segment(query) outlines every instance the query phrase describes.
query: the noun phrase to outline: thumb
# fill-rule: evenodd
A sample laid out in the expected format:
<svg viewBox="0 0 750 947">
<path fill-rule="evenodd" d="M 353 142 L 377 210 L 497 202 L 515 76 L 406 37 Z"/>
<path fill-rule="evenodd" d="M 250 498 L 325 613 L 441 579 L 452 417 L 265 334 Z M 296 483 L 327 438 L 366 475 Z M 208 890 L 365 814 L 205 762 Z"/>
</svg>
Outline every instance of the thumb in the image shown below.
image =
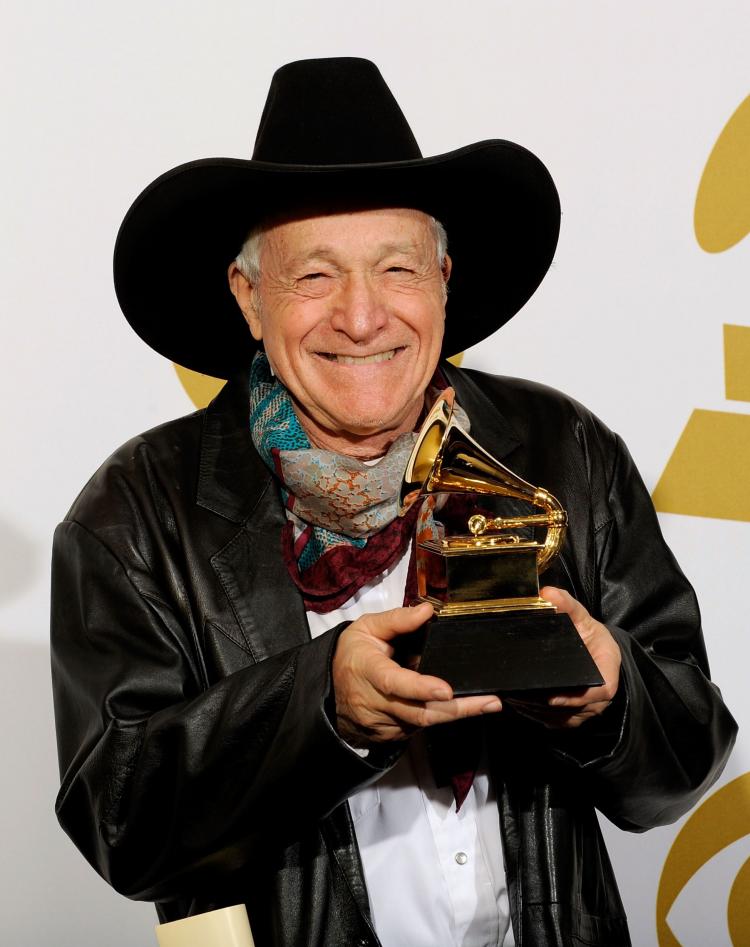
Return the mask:
<svg viewBox="0 0 750 947">
<path fill-rule="evenodd" d="M 540 590 L 540 596 L 555 606 L 558 612 L 568 615 L 579 631 L 587 624 L 591 617 L 584 606 L 565 590 L 551 586 L 546 586 Z"/>
<path fill-rule="evenodd" d="M 432 606 L 427 603 L 422 603 L 416 606 L 398 608 L 378 613 L 372 613 L 362 617 L 361 621 L 369 633 L 381 640 L 388 641 L 402 634 L 414 632 L 427 622 L 434 613 Z"/>
</svg>

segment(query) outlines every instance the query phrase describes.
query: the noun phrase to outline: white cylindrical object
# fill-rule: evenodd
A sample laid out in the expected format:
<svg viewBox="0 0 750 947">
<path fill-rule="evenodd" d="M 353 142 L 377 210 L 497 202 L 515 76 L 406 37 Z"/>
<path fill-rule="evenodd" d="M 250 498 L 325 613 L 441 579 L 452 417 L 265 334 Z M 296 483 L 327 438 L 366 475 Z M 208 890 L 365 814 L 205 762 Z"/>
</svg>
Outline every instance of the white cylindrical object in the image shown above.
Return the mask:
<svg viewBox="0 0 750 947">
<path fill-rule="evenodd" d="M 155 926 L 159 947 L 255 947 L 245 906 L 240 904 Z"/>
</svg>

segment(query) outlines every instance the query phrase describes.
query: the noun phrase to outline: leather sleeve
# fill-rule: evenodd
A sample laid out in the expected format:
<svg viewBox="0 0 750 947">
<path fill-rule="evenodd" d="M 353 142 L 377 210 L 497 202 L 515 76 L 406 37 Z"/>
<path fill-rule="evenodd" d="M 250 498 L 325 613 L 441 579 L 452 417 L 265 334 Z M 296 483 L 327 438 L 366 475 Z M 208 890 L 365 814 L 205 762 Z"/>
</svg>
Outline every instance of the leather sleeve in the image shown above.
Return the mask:
<svg viewBox="0 0 750 947">
<path fill-rule="evenodd" d="M 620 691 L 613 706 L 601 718 L 558 737 L 556 747 L 565 758 L 580 767 L 598 808 L 619 827 L 637 831 L 674 821 L 692 807 L 722 771 L 734 742 L 737 727 L 710 678 L 696 597 L 664 541 L 650 497 L 624 444 L 607 430 L 612 447 L 605 490 L 606 502 L 595 528 L 600 601 L 597 615 L 617 639 L 622 655 Z"/>
<path fill-rule="evenodd" d="M 314 824 L 352 792 L 383 771 L 342 744 L 329 721 L 325 706 L 330 690 L 330 664 L 340 626 L 307 643 L 242 669 L 207 688 L 189 630 L 181 624 L 133 550 L 131 563 L 118 558 L 102 539 L 75 522 L 67 520 L 56 531 L 53 556 L 52 667 L 62 784 L 56 808 L 61 824 L 94 867 L 120 892 L 134 898 L 168 900 L 192 890 L 216 887 L 235 870 L 294 838 L 300 826 Z"/>
</svg>

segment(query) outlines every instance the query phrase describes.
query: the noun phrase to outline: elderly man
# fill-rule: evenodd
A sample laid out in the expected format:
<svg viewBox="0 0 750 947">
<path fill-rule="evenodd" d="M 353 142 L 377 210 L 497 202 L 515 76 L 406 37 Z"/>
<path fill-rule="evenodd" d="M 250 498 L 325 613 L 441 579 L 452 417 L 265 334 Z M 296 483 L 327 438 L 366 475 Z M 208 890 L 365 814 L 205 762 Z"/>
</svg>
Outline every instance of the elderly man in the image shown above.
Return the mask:
<svg viewBox="0 0 750 947">
<path fill-rule="evenodd" d="M 294 62 L 275 75 L 251 161 L 216 159 L 182 166 L 154 182 L 131 207 L 118 238 L 114 276 L 125 316 L 152 348 L 182 363 L 232 380 L 205 411 L 162 426 L 124 445 L 94 476 L 55 535 L 53 663 L 62 783 L 56 811 L 66 831 L 106 880 L 129 897 L 156 900 L 162 920 L 245 901 L 258 947 L 266 945 L 628 945 L 627 925 L 595 817 L 595 807 L 625 829 L 639 830 L 678 818 L 718 776 L 733 742 L 734 724 L 710 681 L 693 593 L 663 542 L 650 501 L 621 441 L 578 404 L 536 384 L 464 371 L 439 360 L 490 334 L 525 303 L 549 267 L 560 221 L 556 192 L 542 164 L 521 147 L 495 140 L 424 160 L 398 107 L 373 64 L 349 59 Z M 397 640 L 423 626 L 432 610 L 414 599 L 412 517 L 396 517 L 397 490 L 421 419 L 433 396 L 449 383 L 477 441 L 531 481 L 553 489 L 570 515 L 569 542 L 546 577 L 545 597 L 571 618 L 605 680 L 602 686 L 518 703 L 495 695 L 455 697 L 448 684 L 395 661 Z M 227 265 L 230 296 L 220 284 Z"/>
</svg>

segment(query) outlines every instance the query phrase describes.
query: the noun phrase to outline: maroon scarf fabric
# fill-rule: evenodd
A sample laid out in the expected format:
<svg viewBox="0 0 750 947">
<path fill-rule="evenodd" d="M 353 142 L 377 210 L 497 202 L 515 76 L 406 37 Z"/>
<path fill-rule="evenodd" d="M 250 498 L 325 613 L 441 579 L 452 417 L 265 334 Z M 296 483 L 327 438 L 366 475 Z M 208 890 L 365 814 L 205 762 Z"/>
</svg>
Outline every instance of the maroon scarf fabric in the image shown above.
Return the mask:
<svg viewBox="0 0 750 947">
<path fill-rule="evenodd" d="M 404 517 L 398 517 L 377 533 L 369 537 L 364 548 L 349 545 L 336 547 L 317 560 L 313 565 L 301 573 L 298 567 L 298 552 L 295 547 L 305 540 L 304 533 L 300 535 L 295 543 L 293 522 L 287 522 L 282 533 L 282 550 L 289 573 L 302 595 L 306 609 L 320 613 L 327 613 L 340 607 L 365 585 L 372 582 L 402 557 L 414 533 L 419 507 L 417 502 Z"/>
</svg>

